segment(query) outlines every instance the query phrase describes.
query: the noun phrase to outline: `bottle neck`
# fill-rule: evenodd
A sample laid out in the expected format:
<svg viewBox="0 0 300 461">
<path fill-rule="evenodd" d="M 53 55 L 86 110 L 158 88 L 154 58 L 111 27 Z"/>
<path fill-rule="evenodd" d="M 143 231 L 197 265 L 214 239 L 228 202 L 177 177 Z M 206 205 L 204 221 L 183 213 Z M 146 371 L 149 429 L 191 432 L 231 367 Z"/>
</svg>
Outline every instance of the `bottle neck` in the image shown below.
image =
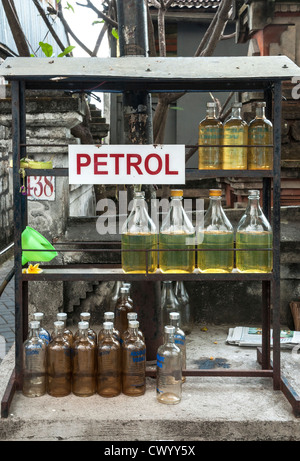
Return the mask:
<svg viewBox="0 0 300 461">
<path fill-rule="evenodd" d="M 165 336 L 165 343 L 168 344 L 173 344 L 171 345 L 175 344 L 175 338 L 174 333 L 166 333 Z"/>
<path fill-rule="evenodd" d="M 222 211 L 223 211 L 221 203 L 221 197 L 210 197 L 210 210 L 207 210 L 211 212 L 211 221 L 213 225 L 217 225 L 219 223 L 220 219 L 222 216 Z"/>
<path fill-rule="evenodd" d="M 248 211 L 250 215 L 251 221 L 251 225 L 252 223 L 254 224 L 256 220 L 261 214 L 262 212 L 259 201 L 259 197 L 254 196 L 248 198 Z"/>
<path fill-rule="evenodd" d="M 215 107 L 209 107 L 208 109 L 207 107 L 206 114 L 206 118 L 209 119 L 216 119 L 216 111 Z"/>
<path fill-rule="evenodd" d="M 82 339 L 86 339 L 88 336 L 88 329 L 86 328 L 84 329 L 79 329 L 79 338 Z"/>
<path fill-rule="evenodd" d="M 171 326 L 173 326 L 177 328 L 179 327 L 179 319 L 171 319 L 170 317 L 170 322 L 169 322 Z"/>
<path fill-rule="evenodd" d="M 59 328 L 60 329 L 56 328 L 55 331 L 54 336 L 56 341 L 62 341 L 63 339 L 63 329 Z"/>
<path fill-rule="evenodd" d="M 265 107 L 257 107 L 256 110 L 256 118 L 259 119 L 264 119 L 266 118 L 265 113 Z"/>
<path fill-rule="evenodd" d="M 31 338 L 39 338 L 39 331 L 40 327 L 38 328 L 32 328 L 31 333 Z"/>
<path fill-rule="evenodd" d="M 138 337 L 138 328 L 129 327 L 128 329 L 130 337 L 134 339 Z"/>
<path fill-rule="evenodd" d="M 241 112 L 241 108 L 239 107 L 233 107 L 232 110 L 231 117 L 234 118 L 242 119 Z"/>
</svg>

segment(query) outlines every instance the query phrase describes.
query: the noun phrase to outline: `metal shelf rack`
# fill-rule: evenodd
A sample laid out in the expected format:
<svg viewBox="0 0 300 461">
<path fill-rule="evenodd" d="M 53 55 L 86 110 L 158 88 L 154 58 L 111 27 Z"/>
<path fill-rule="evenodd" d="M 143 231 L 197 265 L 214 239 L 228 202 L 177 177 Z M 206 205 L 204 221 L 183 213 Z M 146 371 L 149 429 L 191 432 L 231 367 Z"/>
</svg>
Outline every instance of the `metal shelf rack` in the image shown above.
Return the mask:
<svg viewBox="0 0 300 461">
<path fill-rule="evenodd" d="M 16 390 L 21 389 L 22 362 L 22 345 L 26 336 L 28 321 L 28 282 L 35 280 L 43 282 L 50 280 L 107 280 L 154 281 L 167 280 L 236 281 L 246 281 L 254 280 L 261 282 L 263 307 L 262 312 L 262 347 L 257 350 L 261 370 L 183 370 L 186 376 L 266 376 L 272 378 L 274 390 L 281 390 L 290 402 L 295 416 L 300 416 L 300 398 L 281 373 L 280 366 L 280 162 L 281 140 L 281 82 L 295 76 L 300 76 L 300 68 L 285 56 L 264 57 L 158 58 L 132 57 L 130 56 L 121 58 L 79 58 L 65 59 L 27 58 L 7 58 L 0 68 L 0 74 L 11 83 L 12 103 L 13 180 L 14 198 L 14 210 L 15 292 L 15 319 L 16 342 L 15 367 L 1 403 L 1 417 L 7 417 L 11 401 Z M 272 171 L 204 170 L 186 170 L 186 177 L 192 179 L 214 177 L 254 177 L 263 179 L 263 209 L 266 216 L 271 220 L 271 183 L 273 188 L 273 272 L 269 274 L 198 274 L 124 274 L 121 269 L 112 267 L 72 265 L 64 267 L 44 266 L 44 272 L 38 275 L 22 274 L 21 255 L 22 257 L 21 234 L 27 223 L 27 199 L 20 194 L 21 178 L 19 171 L 20 159 L 26 155 L 26 108 L 25 100 L 26 90 L 34 89 L 105 92 L 144 91 L 145 93 L 174 92 L 263 91 L 268 104 L 268 118 L 273 118 L 274 132 L 274 165 Z M 26 175 L 39 175 L 68 176 L 68 168 L 57 168 L 52 170 L 26 170 Z M 272 304 L 273 357 L 271 362 L 270 332 Z"/>
</svg>

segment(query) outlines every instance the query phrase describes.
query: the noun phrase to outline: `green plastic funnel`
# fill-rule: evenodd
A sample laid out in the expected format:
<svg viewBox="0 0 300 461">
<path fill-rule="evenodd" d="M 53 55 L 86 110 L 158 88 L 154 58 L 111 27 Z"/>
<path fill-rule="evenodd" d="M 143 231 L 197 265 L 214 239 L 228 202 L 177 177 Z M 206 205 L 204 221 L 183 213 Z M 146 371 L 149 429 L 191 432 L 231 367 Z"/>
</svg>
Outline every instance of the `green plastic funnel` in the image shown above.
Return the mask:
<svg viewBox="0 0 300 461">
<path fill-rule="evenodd" d="M 22 233 L 21 241 L 23 250 L 35 250 L 33 251 L 22 251 L 22 266 L 28 262 L 41 262 L 50 261 L 59 254 L 55 251 L 40 251 L 43 250 L 55 250 L 54 248 L 46 238 L 34 229 L 28 226 L 27 226 Z"/>
</svg>

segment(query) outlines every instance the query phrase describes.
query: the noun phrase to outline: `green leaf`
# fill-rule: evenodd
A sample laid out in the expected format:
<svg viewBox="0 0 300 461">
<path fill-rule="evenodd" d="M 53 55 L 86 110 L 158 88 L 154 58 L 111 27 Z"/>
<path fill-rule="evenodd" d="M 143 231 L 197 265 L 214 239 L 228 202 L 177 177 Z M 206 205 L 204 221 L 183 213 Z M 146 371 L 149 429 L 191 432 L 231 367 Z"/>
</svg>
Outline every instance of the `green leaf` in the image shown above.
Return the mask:
<svg viewBox="0 0 300 461">
<path fill-rule="evenodd" d="M 75 12 L 73 7 L 68 1 L 67 3 L 67 7 L 64 8 L 69 10 L 70 8 L 73 12 L 74 13 Z"/>
<path fill-rule="evenodd" d="M 177 110 L 184 110 L 184 108 L 177 106 L 179 107 L 175 106 L 171 106 L 173 107 L 170 107 L 170 109 Z"/>
<path fill-rule="evenodd" d="M 106 21 L 102 20 L 100 21 L 96 20 L 94 21 L 93 21 L 92 25 L 103 23 Z"/>
<path fill-rule="evenodd" d="M 112 34 L 118 41 L 119 37 L 118 32 L 116 28 L 112 28 Z"/>
<path fill-rule="evenodd" d="M 39 42 L 39 46 L 40 46 L 43 52 L 46 56 L 47 57 L 52 57 L 53 53 L 53 48 L 50 44 L 41 42 Z"/>
<path fill-rule="evenodd" d="M 58 57 L 62 57 L 65 56 L 71 52 L 75 47 L 76 46 L 68 46 L 63 52 L 58 55 Z"/>
</svg>

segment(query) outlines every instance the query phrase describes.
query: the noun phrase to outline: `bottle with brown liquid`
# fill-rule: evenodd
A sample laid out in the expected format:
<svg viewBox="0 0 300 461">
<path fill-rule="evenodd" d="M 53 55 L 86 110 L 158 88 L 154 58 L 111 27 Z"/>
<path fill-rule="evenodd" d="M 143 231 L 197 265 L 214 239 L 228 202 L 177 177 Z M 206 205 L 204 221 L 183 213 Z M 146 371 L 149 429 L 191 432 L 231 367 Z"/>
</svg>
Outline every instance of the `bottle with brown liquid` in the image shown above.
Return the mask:
<svg viewBox="0 0 300 461">
<path fill-rule="evenodd" d="M 45 341 L 39 337 L 39 333 L 40 323 L 37 321 L 33 321 L 29 323 L 30 329 L 30 333 L 28 339 L 24 342 L 23 349 L 23 384 L 22 391 L 25 396 L 30 397 L 38 397 L 44 395 L 46 392 L 46 349 L 47 345 Z"/>
<path fill-rule="evenodd" d="M 144 341 L 138 336 L 139 322 L 137 321 L 130 321 L 129 324 L 130 335 L 122 344 L 122 390 L 125 395 L 132 396 L 140 396 L 144 394 L 146 389 L 146 378 L 145 374 L 146 368 L 146 346 Z"/>
<path fill-rule="evenodd" d="M 127 320 L 127 313 L 132 311 L 133 307 L 128 298 L 129 298 L 129 293 L 127 288 L 123 286 L 120 290 L 121 295 L 117 303 L 115 313 L 115 326 L 116 328 L 119 332 L 121 336 L 127 328 L 128 325 Z"/>
<path fill-rule="evenodd" d="M 118 341 L 120 341 L 120 334 L 118 330 L 114 327 L 114 320 L 115 316 L 114 312 L 111 312 L 109 311 L 104 313 L 104 322 L 112 322 L 113 324 L 113 334 L 114 338 Z M 98 337 L 98 343 L 103 339 L 104 335 L 104 327 L 103 327 L 99 330 Z"/>
<path fill-rule="evenodd" d="M 89 312 L 82 312 L 80 315 L 80 321 L 83 322 L 87 322 L 88 324 L 88 331 L 87 333 L 89 338 L 97 344 L 97 335 L 95 331 L 90 327 L 90 318 L 91 316 Z M 74 341 L 78 339 L 80 333 L 78 328 L 74 336 Z"/>
<path fill-rule="evenodd" d="M 74 394 L 81 397 L 85 397 L 93 395 L 96 391 L 96 375 L 97 371 L 96 344 L 88 336 L 89 323 L 81 321 L 78 325 L 79 334 L 77 340 L 76 338 L 73 344 L 73 365 L 72 388 Z"/>
<path fill-rule="evenodd" d="M 50 395 L 56 397 L 62 397 L 71 394 L 72 374 L 71 344 L 65 339 L 63 332 L 64 332 L 64 323 L 57 320 L 54 324 L 54 335 L 47 348 L 47 390 Z"/>
<path fill-rule="evenodd" d="M 67 318 L 67 313 L 61 312 L 62 313 L 57 313 L 57 321 L 62 321 L 64 324 L 64 329 L 63 334 L 66 339 L 70 342 L 70 343 L 72 347 L 73 339 L 73 332 L 66 326 Z"/>
<path fill-rule="evenodd" d="M 127 313 L 128 325 L 129 325 L 129 322 L 137 320 L 137 313 L 135 312 L 129 312 Z M 121 340 L 122 343 L 128 336 L 129 338 L 130 332 L 129 327 L 124 331 Z M 143 333 L 139 328 L 138 330 L 138 334 L 143 341 L 145 341 L 144 335 Z"/>
<path fill-rule="evenodd" d="M 103 322 L 103 335 L 99 341 L 97 346 L 98 356 L 97 386 L 97 393 L 104 397 L 114 397 L 120 394 L 122 389 L 121 371 L 121 344 L 115 339 L 113 329 L 113 322 Z"/>
</svg>

